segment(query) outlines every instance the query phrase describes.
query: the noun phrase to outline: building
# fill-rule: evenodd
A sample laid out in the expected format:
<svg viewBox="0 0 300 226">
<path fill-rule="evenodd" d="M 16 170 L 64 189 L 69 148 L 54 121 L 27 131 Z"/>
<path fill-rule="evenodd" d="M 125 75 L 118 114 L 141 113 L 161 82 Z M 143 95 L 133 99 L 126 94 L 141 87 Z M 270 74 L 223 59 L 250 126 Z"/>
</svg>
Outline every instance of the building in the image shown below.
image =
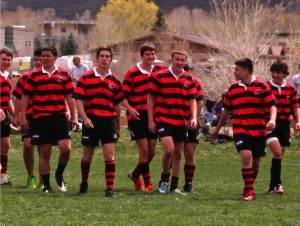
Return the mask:
<svg viewBox="0 0 300 226">
<path fill-rule="evenodd" d="M 44 43 L 51 45 L 55 45 L 59 49 L 61 42 L 66 39 L 72 34 L 79 48 L 79 53 L 88 53 L 89 49 L 90 37 L 91 32 L 95 26 L 96 22 L 93 20 L 84 21 L 82 20 L 68 20 L 62 19 L 64 20 L 43 20 L 38 23 L 43 27 L 44 31 L 43 38 Z"/>
<path fill-rule="evenodd" d="M 30 56 L 33 54 L 34 48 L 34 31 L 30 29 L 28 29 L 24 26 L 2 26 L 0 30 L 0 32 L 1 46 L 5 46 L 13 51 L 15 56 Z"/>
<path fill-rule="evenodd" d="M 219 55 L 223 52 L 221 49 L 217 48 L 214 42 L 209 37 L 201 35 L 193 34 L 188 34 L 180 35 L 169 33 L 153 33 L 153 34 L 141 37 L 124 42 L 116 43 L 109 46 L 113 49 L 115 63 L 113 66 L 119 77 L 123 78 L 125 72 L 133 65 L 140 61 L 140 56 L 139 49 L 142 44 L 148 42 L 152 42 L 155 46 L 157 50 L 157 61 L 163 63 L 168 66 L 169 62 L 171 52 L 175 49 L 179 49 L 188 51 L 189 56 L 188 61 L 190 65 L 196 64 L 200 62 L 206 61 L 212 57 L 212 56 Z M 95 62 L 96 49 L 91 49 L 91 55 Z"/>
</svg>

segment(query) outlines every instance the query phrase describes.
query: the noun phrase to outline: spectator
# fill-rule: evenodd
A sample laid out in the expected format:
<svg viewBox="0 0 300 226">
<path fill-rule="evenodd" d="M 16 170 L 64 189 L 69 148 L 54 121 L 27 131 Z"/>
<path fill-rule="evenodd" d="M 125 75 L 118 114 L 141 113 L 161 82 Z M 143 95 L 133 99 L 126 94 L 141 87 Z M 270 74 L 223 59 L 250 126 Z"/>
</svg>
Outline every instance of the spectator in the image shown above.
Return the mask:
<svg viewBox="0 0 300 226">
<path fill-rule="evenodd" d="M 298 100 L 299 104 L 300 102 L 300 73 L 299 73 L 294 76 L 293 77 L 291 83 L 296 87 Z M 300 71 L 300 65 L 299 63 L 298 68 Z"/>
<path fill-rule="evenodd" d="M 221 99 L 215 103 L 213 107 L 212 108 L 212 112 L 213 116 L 212 118 L 212 122 L 211 126 L 214 127 L 216 127 L 218 123 L 222 113 L 223 109 L 223 101 L 226 94 L 226 91 L 221 94 Z"/>
</svg>

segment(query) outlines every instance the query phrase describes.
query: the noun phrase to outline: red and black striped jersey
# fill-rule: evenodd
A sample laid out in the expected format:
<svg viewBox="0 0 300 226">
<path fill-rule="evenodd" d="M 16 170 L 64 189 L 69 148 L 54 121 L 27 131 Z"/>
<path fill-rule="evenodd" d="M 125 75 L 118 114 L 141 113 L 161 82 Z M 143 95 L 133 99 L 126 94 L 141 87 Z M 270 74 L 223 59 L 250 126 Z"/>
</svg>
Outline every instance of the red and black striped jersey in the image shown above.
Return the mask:
<svg viewBox="0 0 300 226">
<path fill-rule="evenodd" d="M 33 113 L 34 118 L 42 116 L 48 116 L 60 114 L 65 114 L 66 105 L 65 101 L 67 95 L 73 94 L 74 87 L 69 72 L 63 68 L 57 67 L 55 71 L 50 75 L 41 67 L 36 69 L 29 76 L 23 90 L 23 94 L 28 96 L 32 99 Z"/>
<path fill-rule="evenodd" d="M 228 90 L 223 102 L 223 108 L 232 111 L 233 134 L 238 135 L 243 134 L 253 136 L 266 136 L 266 126 L 265 109 L 270 107 L 275 106 L 276 102 L 275 98 L 267 84 L 263 81 L 258 79 L 253 78 L 250 84 L 246 85 L 239 81 L 232 84 Z"/>
<path fill-rule="evenodd" d="M 165 65 L 153 65 L 152 69 L 151 74 L 148 73 L 147 71 L 143 70 L 137 65 L 127 71 L 123 81 L 123 88 L 124 96 L 127 100 L 130 106 L 140 113 L 148 111 L 147 110 L 147 99 L 149 88 L 150 79 L 150 75 L 154 73 L 160 70 L 165 69 Z M 127 119 L 131 121 L 131 118 L 128 112 L 127 113 Z"/>
<path fill-rule="evenodd" d="M 272 92 L 276 99 L 276 101 L 277 115 L 276 120 L 278 119 L 287 121 L 291 121 L 290 115 L 291 113 L 291 109 L 298 108 L 299 106 L 296 88 L 292 84 L 285 81 L 284 82 L 281 86 L 275 84 L 272 80 L 266 83 L 270 87 Z M 267 119 L 271 118 L 270 117 L 269 111 L 267 111 Z"/>
<path fill-rule="evenodd" d="M 21 100 L 24 88 L 25 85 L 29 76 L 34 70 L 30 71 L 28 71 L 22 74 L 20 78 L 18 80 L 16 84 L 12 93 L 17 99 Z M 30 97 L 29 102 L 27 107 L 26 114 L 27 116 L 31 116 L 33 113 L 32 103 L 32 99 Z"/>
<path fill-rule="evenodd" d="M 8 111 L 8 104 L 11 98 L 11 87 L 12 79 L 10 75 L 6 71 L 7 75 L 7 79 L 5 76 L 0 75 L 0 89 L 1 87 L 0 96 L 0 100 L 1 100 L 0 104 L 0 108 L 4 111 Z"/>
<path fill-rule="evenodd" d="M 124 97 L 122 88 L 122 84 L 119 78 L 115 74 L 110 72 L 106 77 L 95 76 L 95 72 L 93 69 L 84 73 L 80 78 L 73 94 L 73 98 L 78 99 L 84 101 L 84 107 L 86 115 L 94 115 L 106 117 L 116 116 L 116 113 L 114 109 L 114 105 L 116 105 L 123 101 Z"/>
<path fill-rule="evenodd" d="M 203 97 L 203 93 L 200 80 L 199 79 L 194 77 L 195 84 L 197 92 L 197 94 L 196 101 L 200 101 L 204 99 Z"/>
<path fill-rule="evenodd" d="M 165 123 L 176 126 L 182 126 L 186 124 L 187 117 L 190 112 L 190 100 L 196 99 L 197 93 L 195 84 L 194 79 L 191 74 L 185 71 L 177 78 L 171 71 L 171 69 L 165 69 L 156 73 L 151 76 L 151 80 L 149 88 L 149 93 L 155 97 L 154 108 L 153 113 L 155 122 Z"/>
</svg>

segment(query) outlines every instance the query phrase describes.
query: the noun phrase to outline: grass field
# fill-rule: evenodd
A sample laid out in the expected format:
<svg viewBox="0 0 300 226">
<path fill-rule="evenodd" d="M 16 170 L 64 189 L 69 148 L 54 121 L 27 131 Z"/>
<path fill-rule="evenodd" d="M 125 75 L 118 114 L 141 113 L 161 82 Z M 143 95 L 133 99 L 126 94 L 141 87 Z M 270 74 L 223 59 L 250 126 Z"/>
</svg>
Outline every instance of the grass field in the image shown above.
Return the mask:
<svg viewBox="0 0 300 226">
<path fill-rule="evenodd" d="M 80 133 L 73 134 L 73 145 L 71 159 L 64 175 L 65 179 L 68 184 L 68 193 L 57 192 L 54 174 L 57 163 L 57 148 L 54 148 L 52 158 L 51 183 L 54 193 L 45 195 L 39 190 L 25 190 L 27 176 L 22 158 L 22 146 L 19 135 L 12 135 L 12 145 L 9 155 L 9 173 L 13 186 L 1 186 L 1 214 L 0 225 L 86 225 L 215 225 L 300 225 L 300 138 L 293 140 L 292 146 L 286 153 L 283 163 L 283 170 L 282 174 L 285 191 L 284 195 L 271 195 L 266 193 L 268 186 L 271 157 L 269 152 L 262 162 L 259 175 L 256 181 L 256 187 L 257 200 L 252 202 L 241 202 L 241 196 L 243 184 L 240 171 L 241 167 L 240 160 L 232 143 L 227 143 L 214 145 L 206 142 L 202 139 L 197 147 L 197 167 L 193 185 L 196 192 L 184 196 L 177 194 L 160 195 L 157 190 L 157 186 L 161 170 L 161 155 L 162 151 L 160 143 L 157 148 L 157 154 L 151 164 L 151 173 L 155 188 L 155 193 L 136 192 L 133 188 L 133 183 L 128 179 L 127 174 L 136 164 L 137 154 L 135 143 L 130 141 L 129 132 L 124 129 L 116 148 L 117 173 L 115 183 L 116 198 L 105 198 L 104 193 L 105 186 L 104 171 L 104 165 L 100 147 L 95 154 L 91 169 L 88 194 L 79 195 L 78 191 L 81 178 L 80 169 L 81 150 L 80 139 Z M 180 189 L 183 185 L 183 174 L 180 178 Z"/>
</svg>

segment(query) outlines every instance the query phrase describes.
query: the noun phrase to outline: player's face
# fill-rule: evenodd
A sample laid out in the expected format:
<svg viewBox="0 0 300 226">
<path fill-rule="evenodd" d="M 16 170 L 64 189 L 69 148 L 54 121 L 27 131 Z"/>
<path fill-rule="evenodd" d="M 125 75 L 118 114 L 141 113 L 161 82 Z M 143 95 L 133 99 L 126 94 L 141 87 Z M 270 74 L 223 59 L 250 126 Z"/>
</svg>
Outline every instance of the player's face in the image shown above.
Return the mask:
<svg viewBox="0 0 300 226">
<path fill-rule="evenodd" d="M 271 77 L 272 75 L 273 82 L 279 85 L 281 85 L 284 79 L 284 75 L 285 76 L 283 72 L 276 71 L 272 71 L 274 72 L 271 72 Z"/>
<path fill-rule="evenodd" d="M 53 55 L 51 51 L 43 51 L 42 54 L 42 64 L 45 68 L 52 67 L 54 65 L 57 58 L 57 57 Z"/>
<path fill-rule="evenodd" d="M 146 50 L 141 58 L 142 58 L 142 62 L 145 64 L 153 65 L 151 64 L 153 64 L 156 57 L 156 52 L 153 50 Z"/>
<path fill-rule="evenodd" d="M 171 60 L 172 66 L 173 69 L 178 70 L 182 70 L 183 68 L 187 63 L 187 56 L 182 54 L 179 54 L 175 53 L 172 58 Z"/>
<path fill-rule="evenodd" d="M 247 70 L 241 67 L 236 65 L 235 67 L 234 76 L 235 74 L 235 78 L 238 82 L 238 80 L 242 80 L 243 81 L 247 76 Z"/>
<path fill-rule="evenodd" d="M 98 66 L 101 67 L 105 68 L 109 68 L 110 65 L 112 61 L 112 59 L 109 51 L 105 50 L 101 51 L 100 50 L 99 57 L 97 59 Z"/>
<path fill-rule="evenodd" d="M 0 58 L 1 71 L 3 72 L 9 68 L 10 67 L 12 58 L 9 56 L 3 53 L 2 53 L 0 57 Z"/>
<path fill-rule="evenodd" d="M 34 67 L 36 67 L 37 68 L 42 66 L 42 56 L 34 56 Z"/>
</svg>

